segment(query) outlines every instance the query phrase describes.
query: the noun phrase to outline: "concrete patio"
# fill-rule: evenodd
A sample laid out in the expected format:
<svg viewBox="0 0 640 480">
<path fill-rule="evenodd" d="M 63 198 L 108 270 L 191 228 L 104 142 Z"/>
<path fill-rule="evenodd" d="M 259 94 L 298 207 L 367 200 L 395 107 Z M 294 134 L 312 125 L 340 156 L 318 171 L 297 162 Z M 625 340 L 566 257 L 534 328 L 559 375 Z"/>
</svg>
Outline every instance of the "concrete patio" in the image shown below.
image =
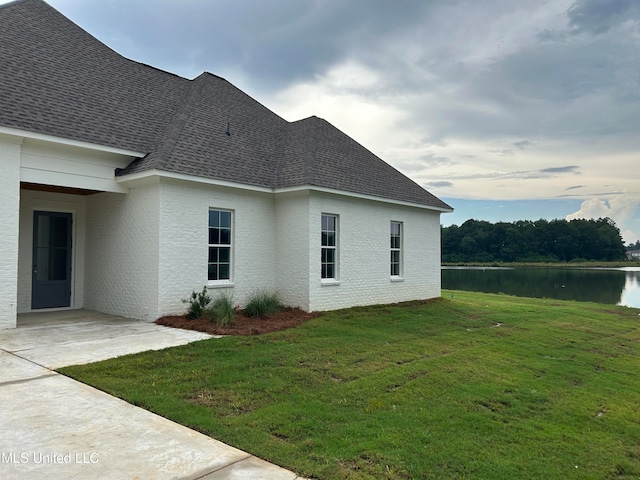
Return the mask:
<svg viewBox="0 0 640 480">
<path fill-rule="evenodd" d="M 293 473 L 83 384 L 56 373 L 53 369 L 72 364 L 82 364 L 146 350 L 167 348 L 209 338 L 207 334 L 164 327 L 150 323 L 82 310 L 20 314 L 17 329 L 0 330 L 0 450 L 2 479 L 50 479 L 55 478 L 78 479 L 94 478 L 125 479 L 256 479 L 291 480 L 299 478 Z"/>
</svg>

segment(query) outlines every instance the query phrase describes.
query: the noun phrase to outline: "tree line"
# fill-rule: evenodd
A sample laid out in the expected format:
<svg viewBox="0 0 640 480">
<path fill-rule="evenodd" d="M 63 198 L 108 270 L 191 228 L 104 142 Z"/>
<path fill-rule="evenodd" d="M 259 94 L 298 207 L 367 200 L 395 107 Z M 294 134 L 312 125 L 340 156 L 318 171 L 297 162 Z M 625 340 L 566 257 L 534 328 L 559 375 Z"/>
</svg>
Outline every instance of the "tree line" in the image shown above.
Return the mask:
<svg viewBox="0 0 640 480">
<path fill-rule="evenodd" d="M 536 221 L 522 220 L 511 222 L 500 222 L 493 224 L 489 222 L 471 219 L 458 226 L 441 227 L 442 241 L 442 261 L 446 263 L 473 262 L 553 262 L 586 261 L 616 261 L 626 259 L 626 249 L 619 230 L 614 221 L 608 218 L 599 219 L 553 220 L 549 221 L 542 219 Z"/>
</svg>

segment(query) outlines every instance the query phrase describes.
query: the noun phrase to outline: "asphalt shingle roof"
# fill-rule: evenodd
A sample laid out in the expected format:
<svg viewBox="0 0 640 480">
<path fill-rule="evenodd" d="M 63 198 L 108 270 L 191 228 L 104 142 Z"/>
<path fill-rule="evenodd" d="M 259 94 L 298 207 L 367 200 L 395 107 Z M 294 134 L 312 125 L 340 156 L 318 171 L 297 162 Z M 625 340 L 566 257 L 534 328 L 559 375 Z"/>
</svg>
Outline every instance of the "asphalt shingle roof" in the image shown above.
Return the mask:
<svg viewBox="0 0 640 480">
<path fill-rule="evenodd" d="M 189 80 L 125 58 L 96 39 L 41 0 L 19 0 L 0 7 L 0 125 L 13 128 L 145 153 L 144 157 L 136 160 L 119 174 L 124 175 L 153 169 L 272 188 L 310 185 L 409 202 L 446 210 L 450 207 L 326 121 L 315 117 L 289 123 L 222 78 L 206 73 Z"/>
</svg>

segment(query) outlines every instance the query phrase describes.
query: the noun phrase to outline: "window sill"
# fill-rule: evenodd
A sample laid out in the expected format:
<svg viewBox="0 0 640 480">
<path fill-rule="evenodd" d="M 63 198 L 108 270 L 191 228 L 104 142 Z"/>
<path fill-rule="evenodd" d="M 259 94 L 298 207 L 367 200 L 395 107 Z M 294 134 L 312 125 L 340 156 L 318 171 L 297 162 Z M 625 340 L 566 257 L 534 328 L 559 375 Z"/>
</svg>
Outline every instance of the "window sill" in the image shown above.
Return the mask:
<svg viewBox="0 0 640 480">
<path fill-rule="evenodd" d="M 224 288 L 230 288 L 235 286 L 236 285 L 232 282 L 228 281 L 208 281 L 207 286 L 207 287 L 211 289 Z"/>
<path fill-rule="evenodd" d="M 404 282 L 404 277 L 390 277 L 390 281 L 393 282 Z"/>
<path fill-rule="evenodd" d="M 335 286 L 340 285 L 341 282 L 339 280 L 335 279 L 325 279 L 321 280 L 321 286 Z"/>
</svg>

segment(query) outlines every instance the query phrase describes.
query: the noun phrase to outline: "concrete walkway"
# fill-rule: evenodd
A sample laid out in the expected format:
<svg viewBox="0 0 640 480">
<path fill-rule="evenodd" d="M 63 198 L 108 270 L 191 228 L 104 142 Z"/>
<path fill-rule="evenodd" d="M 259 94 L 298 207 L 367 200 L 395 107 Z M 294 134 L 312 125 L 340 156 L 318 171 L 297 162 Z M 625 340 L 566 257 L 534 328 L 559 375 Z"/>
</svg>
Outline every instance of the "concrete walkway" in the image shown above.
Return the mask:
<svg viewBox="0 0 640 480">
<path fill-rule="evenodd" d="M 80 310 L 20 315 L 17 329 L 0 331 L 0 477 L 4 479 L 191 479 L 224 480 L 238 479 L 291 480 L 298 478 L 295 474 L 90 387 L 56 373 L 53 369 L 68 365 L 87 363 L 126 354 L 180 345 L 211 337 L 206 334 L 163 327 L 149 323 Z"/>
</svg>

